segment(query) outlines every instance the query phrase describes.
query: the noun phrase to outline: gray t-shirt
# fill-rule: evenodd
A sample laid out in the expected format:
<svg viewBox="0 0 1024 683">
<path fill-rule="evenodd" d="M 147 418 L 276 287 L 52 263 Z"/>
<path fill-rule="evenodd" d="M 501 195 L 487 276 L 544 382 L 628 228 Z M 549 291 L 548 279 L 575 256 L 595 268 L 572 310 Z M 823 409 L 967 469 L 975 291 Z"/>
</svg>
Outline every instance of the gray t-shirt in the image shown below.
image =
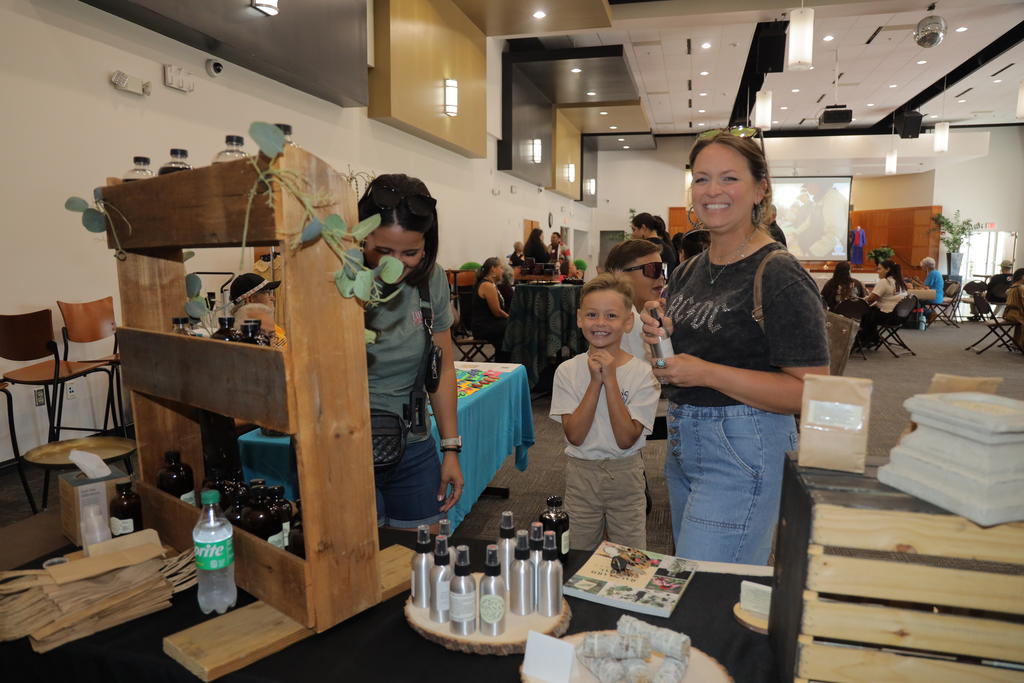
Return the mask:
<svg viewBox="0 0 1024 683">
<path fill-rule="evenodd" d="M 407 402 L 423 358 L 426 335 L 424 331 L 418 288 L 402 283 L 395 298 L 365 311 L 365 327 L 378 333 L 376 342 L 367 346 L 367 367 L 371 409 L 383 409 L 403 416 L 403 407 Z M 428 279 L 434 332 L 446 331 L 453 323 L 448 282 L 443 268 L 436 264 Z M 429 434 L 420 435 L 410 434 L 409 441 L 424 440 Z"/>
<path fill-rule="evenodd" d="M 675 353 L 687 353 L 707 361 L 733 367 L 779 373 L 781 368 L 828 366 L 829 359 L 823 309 L 815 282 L 794 257 L 788 254 L 776 257 L 769 261 L 763 274 L 762 303 L 765 327 L 764 332 L 753 318 L 753 278 L 762 259 L 771 251 L 785 248 L 773 242 L 745 258 L 726 267 L 710 265 L 716 281 L 711 284 L 707 250 L 693 257 L 674 272 L 667 287 L 668 314 L 674 324 L 672 342 Z M 740 404 L 737 400 L 708 387 L 679 387 L 665 386 L 665 396 L 674 403 L 701 406 L 721 406 Z"/>
</svg>

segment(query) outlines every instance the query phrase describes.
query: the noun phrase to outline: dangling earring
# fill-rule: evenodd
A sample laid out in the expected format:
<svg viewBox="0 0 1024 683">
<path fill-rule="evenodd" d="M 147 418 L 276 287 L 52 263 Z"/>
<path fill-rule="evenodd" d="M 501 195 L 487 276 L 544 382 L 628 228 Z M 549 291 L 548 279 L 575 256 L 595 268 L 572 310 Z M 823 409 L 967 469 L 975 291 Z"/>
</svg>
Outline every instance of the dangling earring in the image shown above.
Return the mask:
<svg viewBox="0 0 1024 683">
<path fill-rule="evenodd" d="M 762 207 L 760 203 L 758 203 L 752 208 L 751 217 L 752 222 L 755 227 L 759 227 L 760 225 L 762 214 Z"/>
<path fill-rule="evenodd" d="M 687 217 L 689 221 L 694 227 L 695 230 L 704 229 L 703 225 L 692 206 L 688 208 Z"/>
</svg>

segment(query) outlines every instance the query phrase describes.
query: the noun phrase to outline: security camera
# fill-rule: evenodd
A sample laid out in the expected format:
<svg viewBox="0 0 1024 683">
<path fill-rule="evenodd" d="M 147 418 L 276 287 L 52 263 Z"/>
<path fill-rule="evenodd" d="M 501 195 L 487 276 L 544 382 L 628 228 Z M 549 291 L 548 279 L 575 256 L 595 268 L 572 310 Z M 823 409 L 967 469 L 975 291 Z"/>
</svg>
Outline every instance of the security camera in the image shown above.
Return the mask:
<svg viewBox="0 0 1024 683">
<path fill-rule="evenodd" d="M 223 73 L 225 67 L 223 63 L 217 60 L 211 59 L 207 59 L 205 65 L 207 73 L 212 77 L 216 77 Z"/>
</svg>

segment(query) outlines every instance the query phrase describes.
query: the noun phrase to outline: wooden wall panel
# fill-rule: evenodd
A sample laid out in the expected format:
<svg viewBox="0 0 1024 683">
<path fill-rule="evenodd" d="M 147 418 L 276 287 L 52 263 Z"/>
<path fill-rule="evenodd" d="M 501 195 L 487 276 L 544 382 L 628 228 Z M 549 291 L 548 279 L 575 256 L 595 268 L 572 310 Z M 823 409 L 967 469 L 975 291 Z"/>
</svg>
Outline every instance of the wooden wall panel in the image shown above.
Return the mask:
<svg viewBox="0 0 1024 683">
<path fill-rule="evenodd" d="M 924 271 L 918 267 L 921 260 L 930 256 L 938 261 L 939 245 L 939 234 L 930 218 L 942 211 L 940 206 L 919 207 L 857 211 L 852 211 L 850 224 L 852 228 L 859 226 L 865 230 L 866 236 L 864 269 L 874 270 L 874 263 L 867 259 L 867 254 L 876 247 L 886 245 L 893 247 L 896 253 L 895 259 L 901 266 L 904 276 L 912 275 L 923 279 Z"/>
<path fill-rule="evenodd" d="M 553 152 L 554 164 L 552 172 L 552 181 L 549 187 L 557 193 L 578 201 L 581 197 L 582 173 L 581 134 L 579 129 L 573 125 L 560 108 L 556 108 L 553 113 L 554 121 L 554 148 Z M 573 170 L 572 182 L 568 179 L 568 168 L 571 163 Z"/>
</svg>

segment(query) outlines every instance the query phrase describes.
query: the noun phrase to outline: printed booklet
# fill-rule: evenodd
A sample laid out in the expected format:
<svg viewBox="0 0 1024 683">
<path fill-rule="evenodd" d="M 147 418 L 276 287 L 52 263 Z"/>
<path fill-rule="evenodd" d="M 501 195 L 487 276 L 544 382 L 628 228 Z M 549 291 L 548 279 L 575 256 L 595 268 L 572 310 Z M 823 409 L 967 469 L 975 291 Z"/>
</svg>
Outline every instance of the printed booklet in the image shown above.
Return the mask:
<svg viewBox="0 0 1024 683">
<path fill-rule="evenodd" d="M 580 569 L 564 585 L 563 594 L 654 616 L 669 617 L 696 571 L 697 565 L 692 561 L 604 541 Z"/>
</svg>

